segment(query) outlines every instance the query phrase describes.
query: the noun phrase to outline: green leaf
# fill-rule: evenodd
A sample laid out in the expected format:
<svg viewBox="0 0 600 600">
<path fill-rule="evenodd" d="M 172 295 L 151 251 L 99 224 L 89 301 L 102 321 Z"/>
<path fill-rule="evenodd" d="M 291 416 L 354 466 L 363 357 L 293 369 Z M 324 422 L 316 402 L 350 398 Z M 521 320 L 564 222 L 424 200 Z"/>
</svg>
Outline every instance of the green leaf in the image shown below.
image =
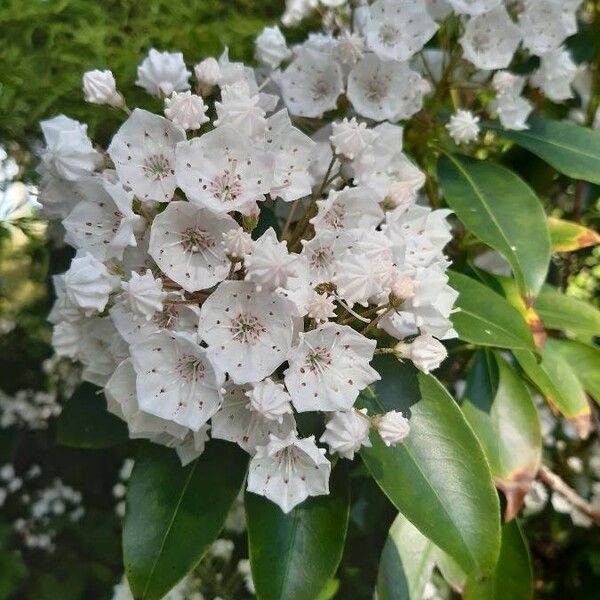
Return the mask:
<svg viewBox="0 0 600 600">
<path fill-rule="evenodd" d="M 495 570 L 491 577 L 483 580 L 471 578 L 467 581 L 463 596 L 465 600 L 529 600 L 533 594 L 533 575 L 530 556 L 526 540 L 517 521 L 513 520 L 509 523 L 504 524 L 502 528 L 502 542 L 500 556 Z"/>
<path fill-rule="evenodd" d="M 512 368 L 499 354 L 480 351 L 476 355 L 472 366 L 467 375 L 467 386 L 462 408 L 463 413 L 477 436 L 484 450 L 497 486 L 505 494 L 507 501 L 505 516 L 506 521 L 513 519 L 519 512 L 526 494 L 538 471 L 541 459 L 542 441 L 539 420 L 536 408 L 526 386 Z"/>
<path fill-rule="evenodd" d="M 487 123 L 486 128 L 496 131 L 503 137 L 512 140 L 522 147 L 535 154 L 551 165 L 558 171 L 574 179 L 580 179 L 600 184 L 600 133 L 585 127 L 580 126 L 565 120 L 560 121 L 542 118 L 529 118 L 529 129 L 521 131 L 509 130 L 504 130 L 499 123 Z"/>
<path fill-rule="evenodd" d="M 552 250 L 555 252 L 569 252 L 576 251 L 583 248 L 593 246 L 600 243 L 600 235 L 594 231 L 578 223 L 556 218 L 549 217 L 548 222 L 551 240 Z"/>
<path fill-rule="evenodd" d="M 404 600 L 421 599 L 425 586 L 429 580 L 435 564 L 434 554 L 437 547 L 407 520 L 403 515 L 399 514 L 390 528 L 380 559 L 377 583 L 377 600 Z"/>
<path fill-rule="evenodd" d="M 449 271 L 449 284 L 460 293 L 454 306 L 459 309 L 451 315 L 452 322 L 460 338 L 465 341 L 476 344 L 486 346 L 534 350 L 535 346 L 531 332 L 521 314 L 508 302 L 500 295 L 483 284 L 465 275 L 455 272 Z"/>
<path fill-rule="evenodd" d="M 468 573 L 488 574 L 492 571 L 498 556 L 500 540 L 500 526 L 499 503 L 488 465 L 480 445 L 455 402 L 439 382 L 433 377 L 417 372 L 412 365 L 401 363 L 389 356 L 378 356 L 373 364 L 382 377 L 372 392 L 362 394 L 362 402 L 373 414 L 398 409 L 410 418 L 411 430 L 407 440 L 395 447 L 387 448 L 376 433 L 371 434 L 372 448 L 362 448 L 361 455 L 373 477 L 398 510 L 429 539 L 450 556 Z"/>
<path fill-rule="evenodd" d="M 249 552 L 254 584 L 259 600 L 312 600 L 318 597 L 335 573 L 341 558 L 349 518 L 349 485 L 346 465 L 341 460 L 331 474 L 330 495 L 310 497 L 287 514 L 275 504 L 261 496 L 247 492 L 245 501 L 248 526 Z"/>
<path fill-rule="evenodd" d="M 501 253 L 511 265 L 522 295 L 535 296 L 545 281 L 551 254 L 550 241 L 545 213 L 539 200 L 531 188 L 512 171 L 490 161 L 482 161 L 463 156 L 449 155 L 441 157 L 438 166 L 438 176 L 446 201 L 466 227 L 483 242 Z"/>
<path fill-rule="evenodd" d="M 58 420 L 57 429 L 57 442 L 62 445 L 81 448 L 104 448 L 126 442 L 129 438 L 126 424 L 117 417 L 107 411 L 105 399 L 99 388 L 88 383 L 83 383 L 77 390 L 64 407 Z"/>
<path fill-rule="evenodd" d="M 589 338 L 600 335 L 600 311 L 590 304 L 582 300 L 563 294 L 557 289 L 547 285 L 543 288 L 534 305 L 546 328 L 564 330 L 585 338 Z"/>
<path fill-rule="evenodd" d="M 587 345 L 577 341 L 564 339 L 548 338 L 546 345 L 569 364 L 586 391 L 596 402 L 600 404 L 600 350 L 596 347 Z"/>
<path fill-rule="evenodd" d="M 27 576 L 27 568 L 20 554 L 15 551 L 0 551 L 0 600 L 7 600 L 13 597 Z"/>
<path fill-rule="evenodd" d="M 144 445 L 137 459 L 128 485 L 126 511 L 123 529 L 123 546 L 125 569 L 134 598 L 141 600 L 159 600 L 188 572 L 198 563 L 209 546 L 219 534 L 231 505 L 239 492 L 246 470 L 246 456 L 233 444 L 211 440 L 203 454 L 183 469 L 175 452 L 171 449 L 151 444 Z"/>
<path fill-rule="evenodd" d="M 526 374 L 545 397 L 549 404 L 575 425 L 581 437 L 587 437 L 591 426 L 591 410 L 584 390 L 579 380 L 568 362 L 558 354 L 552 346 L 546 344 L 542 350 L 540 364 L 531 353 L 520 351 L 514 351 L 515 356 Z"/>
</svg>

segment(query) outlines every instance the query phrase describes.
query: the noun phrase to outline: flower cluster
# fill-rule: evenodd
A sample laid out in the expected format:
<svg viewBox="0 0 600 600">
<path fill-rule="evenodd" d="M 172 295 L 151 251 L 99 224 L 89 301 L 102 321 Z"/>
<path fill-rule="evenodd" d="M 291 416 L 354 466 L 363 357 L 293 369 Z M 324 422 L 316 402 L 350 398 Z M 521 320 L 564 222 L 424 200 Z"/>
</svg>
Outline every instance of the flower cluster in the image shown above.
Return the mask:
<svg viewBox="0 0 600 600">
<path fill-rule="evenodd" d="M 109 409 L 127 422 L 131 436 L 174 447 L 184 465 L 199 455 L 210 437 L 236 443 L 252 456 L 246 486 L 288 511 L 309 496 L 327 493 L 331 463 L 324 450 L 348 459 L 374 442 L 373 429 L 387 446 L 401 442 L 409 433 L 408 421 L 399 411 L 373 416 L 358 404 L 360 393 L 380 378 L 371 363 L 376 353 L 390 353 L 427 373 L 440 365 L 447 353 L 441 341 L 455 336 L 450 317 L 457 294 L 448 284 L 445 245 L 452 239 L 447 209 L 431 209 L 424 200 L 425 174 L 403 149 L 406 123 L 442 90 L 457 85 L 489 85 L 489 111 L 495 111 L 505 127 L 524 128 L 532 105 L 522 96 L 526 78 L 506 71 L 519 47 L 540 58 L 540 67 L 528 79 L 553 100 L 568 98 L 575 73 L 562 43 L 573 30 L 578 2 L 528 1 L 516 7 L 501 0 L 377 0 L 371 3 L 324 0 L 324 31 L 291 48 L 277 26 L 264 29 L 256 40 L 257 70 L 230 60 L 228 53 L 206 59 L 189 69 L 180 53 L 151 51 L 138 68 L 137 83 L 161 102 L 164 116 L 137 108 L 130 112 L 110 71 L 90 71 L 82 78 L 86 100 L 124 111 L 128 115 L 105 151 L 91 143 L 85 125 L 63 116 L 45 121 L 40 200 L 48 215 L 62 217 L 66 241 L 77 250 L 68 271 L 55 277 L 56 302 L 50 315 L 56 354 L 81 362 L 83 379 L 104 387 Z M 479 116 L 459 107 L 442 131 L 458 144 L 472 142 L 479 134 Z M 460 25 L 462 56 L 424 47 L 450 16 Z M 326 413 L 325 429 L 318 439 L 300 436 L 295 417 L 308 410 Z M 289 1 L 283 23 L 298 21 L 318 2 Z"/>
</svg>

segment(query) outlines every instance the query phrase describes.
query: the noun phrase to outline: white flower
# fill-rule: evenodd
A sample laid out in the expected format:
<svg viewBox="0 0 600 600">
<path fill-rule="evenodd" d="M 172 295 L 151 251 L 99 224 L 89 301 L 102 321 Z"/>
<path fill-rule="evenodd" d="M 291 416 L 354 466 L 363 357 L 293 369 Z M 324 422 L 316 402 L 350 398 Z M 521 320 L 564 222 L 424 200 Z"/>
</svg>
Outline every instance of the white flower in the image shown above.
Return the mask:
<svg viewBox="0 0 600 600">
<path fill-rule="evenodd" d="M 189 78 L 191 74 L 186 68 L 182 53 L 178 53 L 160 52 L 155 49 L 151 49 L 148 55 L 138 67 L 136 85 L 142 87 L 149 93 L 155 96 L 170 96 L 174 91 L 181 92 L 189 89 Z"/>
<path fill-rule="evenodd" d="M 209 93 L 212 88 L 220 82 L 221 76 L 221 70 L 218 62 L 214 57 L 209 57 L 194 66 L 194 73 L 203 94 L 204 93 Z"/>
<path fill-rule="evenodd" d="M 328 494 L 331 465 L 324 455 L 325 451 L 317 447 L 313 436 L 303 439 L 298 438 L 297 433 L 293 432 L 283 439 L 271 435 L 268 445 L 259 447 L 249 466 L 247 487 L 248 491 L 262 495 L 280 506 L 286 514 L 309 496 Z"/>
<path fill-rule="evenodd" d="M 202 305 L 199 327 L 199 333 L 202 340 L 208 344 L 208 351 L 215 364 L 228 373 L 235 383 L 257 382 L 270 375 L 280 364 L 286 360 L 291 347 L 293 327 L 288 301 L 277 295 L 266 291 L 256 292 L 252 282 L 224 281 Z"/>
<path fill-rule="evenodd" d="M 337 154 L 340 154 L 352 160 L 362 154 L 372 143 L 374 136 L 373 130 L 367 128 L 366 123 L 359 123 L 354 117 L 351 119 L 344 118 L 342 122 L 334 122 L 332 125 L 332 133 L 330 140 L 334 147 Z"/>
<path fill-rule="evenodd" d="M 282 384 L 275 383 L 272 379 L 268 378 L 253 385 L 251 390 L 247 391 L 245 395 L 249 398 L 252 409 L 262 415 L 265 419 L 282 423 L 285 414 L 293 414 L 290 401 L 290 397 Z"/>
<path fill-rule="evenodd" d="M 522 93 L 525 83 L 525 77 L 514 74 L 508 71 L 497 71 L 492 78 L 492 86 L 498 95 L 504 95 L 518 96 Z"/>
<path fill-rule="evenodd" d="M 396 0 L 376 0 L 370 7 L 370 17 L 365 29 L 366 46 L 384 60 L 406 61 L 423 48 L 424 44 L 433 36 L 437 29 L 437 25 L 429 15 L 422 0 L 404 0 L 400 3 Z"/>
<path fill-rule="evenodd" d="M 544 54 L 541 58 L 540 68 L 533 73 L 530 80 L 532 85 L 541 88 L 547 97 L 556 102 L 560 102 L 573 97 L 573 93 L 571 86 L 578 72 L 577 66 L 573 61 L 569 52 L 563 49 L 560 49 Z"/>
<path fill-rule="evenodd" d="M 230 261 L 221 242 L 223 235 L 239 227 L 233 218 L 226 214 L 217 214 L 188 202 L 179 201 L 170 203 L 164 211 L 155 217 L 151 230 L 149 252 L 162 272 L 189 292 L 210 288 L 227 277 L 230 266 Z"/>
<path fill-rule="evenodd" d="M 362 446 L 371 447 L 371 443 L 369 439 L 369 433 L 370 423 L 366 409 L 359 410 L 351 409 L 352 410 L 334 412 L 326 425 L 326 430 L 320 439 L 320 442 L 325 443 L 329 446 L 331 453 L 337 453 L 342 457 L 351 460 L 354 458 L 354 454 L 359 451 Z"/>
<path fill-rule="evenodd" d="M 366 187 L 346 187 L 340 191 L 331 191 L 326 200 L 317 200 L 318 214 L 310 221 L 317 231 L 324 230 L 332 230 L 337 231 L 347 229 L 360 229 L 378 225 L 383 218 L 383 211 L 379 205 L 373 191 Z"/>
<path fill-rule="evenodd" d="M 183 467 L 199 457 L 204 451 L 206 443 L 209 439 L 209 425 L 205 424 L 197 431 L 190 431 L 182 441 L 176 439 L 165 444 L 174 448 Z M 159 439 L 157 443 L 163 443 Z"/>
<path fill-rule="evenodd" d="M 179 126 L 186 130 L 197 130 L 205 123 L 209 121 L 206 112 L 208 108 L 205 104 L 201 96 L 195 95 L 188 91 L 178 93 L 174 91 L 171 96 L 165 98 L 165 107 L 164 112 L 166 117 Z"/>
<path fill-rule="evenodd" d="M 114 289 L 115 277 L 110 274 L 104 264 L 89 253 L 73 258 L 69 270 L 65 273 L 64 280 L 67 298 L 74 304 L 89 314 L 95 311 L 102 312 L 108 301 L 110 292 Z"/>
<path fill-rule="evenodd" d="M 39 188 L 37 200 L 41 204 L 42 214 L 48 218 L 64 218 L 82 198 L 80 191 L 70 182 L 56 176 L 49 172 L 43 173 Z"/>
<path fill-rule="evenodd" d="M 523 130 L 528 128 L 526 121 L 533 108 L 533 104 L 528 100 L 518 95 L 506 94 L 499 94 L 493 104 L 493 110 L 497 113 L 503 127 L 507 129 L 518 130 Z"/>
<path fill-rule="evenodd" d="M 82 333 L 80 324 L 64 321 L 54 324 L 52 335 L 52 346 L 55 352 L 59 356 L 66 356 L 75 360 L 80 352 L 80 341 Z"/>
<path fill-rule="evenodd" d="M 283 438 L 296 429 L 294 417 L 290 412 L 282 412 L 280 420 L 267 418 L 260 411 L 255 409 L 248 395 L 251 389 L 249 386 L 238 386 L 228 383 L 224 395 L 224 401 L 220 409 L 212 418 L 212 437 L 216 439 L 223 439 L 236 443 L 249 454 L 253 455 L 257 447 L 268 444 L 270 433 Z"/>
<path fill-rule="evenodd" d="M 523 11 L 519 17 L 519 25 L 523 40 L 523 44 L 531 53 L 539 56 L 558 49 L 569 34 L 567 25 L 563 18 L 563 0 L 527 0 Z"/>
<path fill-rule="evenodd" d="M 227 255 L 233 258 L 243 258 L 248 254 L 252 252 L 253 246 L 253 241 L 251 235 L 243 230 L 240 226 L 239 228 L 231 229 L 223 233 L 223 245 Z"/>
<path fill-rule="evenodd" d="M 252 252 L 245 258 L 246 274 L 246 280 L 254 282 L 258 291 L 264 287 L 268 290 L 274 290 L 279 287 L 285 287 L 289 276 L 293 274 L 292 268 L 297 259 L 296 255 L 288 252 L 286 243 L 278 241 L 277 236 L 273 228 L 269 228 L 264 234 L 253 243 Z"/>
<path fill-rule="evenodd" d="M 421 78 L 419 74 L 411 70 L 408 64 L 394 61 L 385 62 L 374 54 L 367 54 L 354 66 L 349 75 L 348 80 L 347 96 L 357 113 L 365 117 L 380 121 L 387 120 L 394 122 L 403 119 L 409 118 L 421 108 L 423 91 Z"/>
<path fill-rule="evenodd" d="M 323 113 L 336 107 L 338 98 L 343 90 L 343 83 L 341 69 L 329 54 L 308 49 L 304 49 L 282 73 L 275 73 L 272 77 L 279 86 L 285 103 L 291 114 L 306 117 L 321 117 Z"/>
<path fill-rule="evenodd" d="M 62 222 L 66 232 L 65 241 L 76 248 L 90 253 L 101 261 L 111 258 L 122 259 L 124 250 L 128 246 L 133 246 L 137 244 L 133 230 L 141 223 L 141 218 L 132 211 L 133 194 L 125 191 L 120 184 L 113 184 L 99 177 L 91 177 L 80 181 L 77 185 L 78 192 L 83 198 Z"/>
<path fill-rule="evenodd" d="M 270 193 L 273 198 L 279 197 L 287 203 L 309 195 L 311 191 L 311 179 L 309 168 L 316 144 L 307 136 L 298 129 L 292 126 L 287 110 L 283 109 L 267 119 L 267 125 L 265 133 L 265 148 L 274 158 L 274 175 Z"/>
<path fill-rule="evenodd" d="M 493 9 L 502 4 L 502 0 L 448 0 L 454 10 L 455 13 L 460 14 L 465 14 L 475 16 L 488 12 Z"/>
<path fill-rule="evenodd" d="M 298 345 L 292 350 L 288 358 L 289 366 L 284 373 L 285 382 L 295 408 L 300 412 L 316 410 L 332 411 L 351 409 L 360 391 L 381 377 L 369 364 L 372 359 L 376 342 L 365 337 L 348 326 L 327 323 L 305 333 L 300 333 Z"/>
<path fill-rule="evenodd" d="M 82 79 L 83 89 L 85 101 L 89 103 L 104 105 L 105 104 L 114 107 L 119 107 L 123 105 L 123 98 L 116 88 L 116 83 L 113 75 L 110 70 L 102 70 L 94 70 L 85 72 Z"/>
<path fill-rule="evenodd" d="M 500 5 L 492 10 L 469 19 L 465 28 L 465 32 L 460 41 L 466 58 L 477 67 L 483 69 L 502 69 L 508 66 L 521 40 L 521 31 L 512 21 L 504 6 Z"/>
<path fill-rule="evenodd" d="M 100 165 L 100 155 L 93 147 L 91 142 L 87 135 L 87 126 L 80 123 L 63 115 L 58 116 L 40 123 L 46 144 L 41 157 L 43 165 L 52 175 L 71 181 L 75 181 L 90 174 Z"/>
<path fill-rule="evenodd" d="M 301 256 L 305 263 L 307 270 L 307 278 L 310 286 L 313 287 L 320 283 L 331 282 L 337 271 L 338 261 L 354 243 L 354 239 L 348 232 L 326 229 L 318 227 L 314 237 L 310 241 L 302 240 L 303 250 L 302 248 Z"/>
<path fill-rule="evenodd" d="M 437 369 L 447 356 L 447 352 L 443 344 L 428 333 L 424 333 L 416 338 L 409 344 L 401 343 L 396 347 L 403 357 L 410 359 L 417 368 L 425 373 L 428 373 L 433 370 Z"/>
<path fill-rule="evenodd" d="M 274 69 L 280 65 L 282 61 L 286 60 L 291 56 L 291 52 L 287 46 L 285 38 L 278 27 L 265 27 L 257 37 L 255 42 L 256 46 L 256 56 L 260 63 L 265 64 Z"/>
<path fill-rule="evenodd" d="M 213 365 L 206 350 L 195 343 L 187 335 L 165 331 L 151 335 L 145 340 L 130 347 L 131 355 L 137 375 L 136 387 L 139 406 L 144 411 L 198 431 L 218 409 L 222 401 L 223 373 Z"/>
<path fill-rule="evenodd" d="M 338 42 L 335 51 L 335 55 L 342 65 L 354 65 L 363 57 L 365 49 L 365 43 L 363 38 L 359 34 L 345 31 L 338 37 Z"/>
<path fill-rule="evenodd" d="M 273 158 L 252 146 L 245 136 L 229 125 L 224 125 L 198 138 L 178 144 L 176 152 L 176 166 L 177 182 L 191 202 L 219 213 L 247 210 L 249 205 L 257 201 L 262 200 L 271 187 L 273 178 Z"/>
<path fill-rule="evenodd" d="M 374 421 L 379 434 L 386 446 L 395 446 L 406 438 L 410 432 L 410 428 L 409 421 L 403 416 L 402 412 L 396 411 L 390 411 L 375 418 Z"/>
<path fill-rule="evenodd" d="M 252 94 L 246 81 L 239 81 L 229 85 L 223 86 L 221 90 L 221 101 L 214 102 L 218 118 L 214 121 L 216 126 L 228 125 L 236 129 L 240 133 L 249 138 L 255 138 L 264 132 L 267 124 L 265 117 L 265 112 L 259 104 L 260 99 L 258 94 Z"/>
<path fill-rule="evenodd" d="M 458 109 L 450 118 L 450 120 L 446 127 L 456 144 L 467 143 L 477 139 L 480 131 L 479 122 L 480 118 L 468 110 Z"/>
<path fill-rule="evenodd" d="M 335 306 L 334 299 L 325 293 L 320 294 L 313 291 L 309 299 L 307 306 L 307 316 L 312 319 L 313 319 L 318 323 L 322 323 L 335 318 Z"/>
<path fill-rule="evenodd" d="M 152 200 L 163 202 L 171 200 L 176 186 L 174 169 L 175 145 L 186 138 L 184 132 L 165 118 L 141 109 L 135 109 L 131 115 L 115 135 L 107 151 L 114 163 L 120 180 L 127 186 L 142 200 Z"/>
<path fill-rule="evenodd" d="M 167 294 L 162 290 L 162 280 L 154 278 L 149 268 L 144 275 L 140 275 L 134 271 L 131 275 L 129 282 L 122 282 L 121 286 L 125 293 L 132 310 L 149 321 L 157 311 L 162 311 L 163 305 L 163 301 Z"/>
</svg>

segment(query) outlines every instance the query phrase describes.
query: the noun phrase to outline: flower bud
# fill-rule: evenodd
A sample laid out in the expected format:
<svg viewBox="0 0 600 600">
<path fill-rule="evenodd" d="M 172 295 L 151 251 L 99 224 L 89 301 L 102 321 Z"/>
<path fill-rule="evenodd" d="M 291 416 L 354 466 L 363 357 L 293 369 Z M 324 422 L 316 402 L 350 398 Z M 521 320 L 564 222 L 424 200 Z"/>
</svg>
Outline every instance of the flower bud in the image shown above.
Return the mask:
<svg viewBox="0 0 600 600">
<path fill-rule="evenodd" d="M 194 72 L 198 83 L 199 89 L 202 95 L 208 94 L 214 86 L 218 84 L 221 78 L 221 70 L 219 64 L 215 58 L 209 57 L 194 66 Z"/>
<path fill-rule="evenodd" d="M 110 70 L 92 70 L 83 74 L 83 91 L 86 102 L 101 105 L 105 104 L 114 107 L 121 107 L 123 104 L 123 98 L 116 88 L 116 83 L 113 75 Z"/>
<path fill-rule="evenodd" d="M 409 421 L 403 416 L 402 412 L 396 411 L 390 411 L 380 416 L 375 418 L 374 422 L 378 432 L 386 446 L 395 446 L 408 436 L 410 429 Z"/>
<path fill-rule="evenodd" d="M 426 373 L 439 367 L 447 355 L 447 351 L 442 343 L 429 334 L 421 334 L 410 344 L 399 343 L 396 348 L 400 356 L 410 359 L 418 369 Z"/>
<path fill-rule="evenodd" d="M 412 298 L 415 292 L 415 285 L 413 279 L 407 276 L 401 276 L 393 284 L 390 295 L 390 303 L 394 305 L 401 304 L 404 300 Z"/>
</svg>

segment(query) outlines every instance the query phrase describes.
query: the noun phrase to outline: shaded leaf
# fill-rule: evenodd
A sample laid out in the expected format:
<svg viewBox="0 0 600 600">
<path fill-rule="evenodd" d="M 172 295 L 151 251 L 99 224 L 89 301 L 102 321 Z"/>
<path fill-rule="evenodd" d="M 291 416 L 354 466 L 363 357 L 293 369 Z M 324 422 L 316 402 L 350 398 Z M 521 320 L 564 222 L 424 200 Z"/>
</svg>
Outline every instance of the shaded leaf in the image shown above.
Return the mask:
<svg viewBox="0 0 600 600">
<path fill-rule="evenodd" d="M 580 179 L 600 184 L 600 133 L 591 129 L 577 125 L 567 120 L 560 121 L 537 117 L 533 117 L 528 120 L 529 129 L 521 131 L 503 129 L 499 123 L 486 123 L 486 128 L 496 131 L 500 135 L 515 142 L 522 147 L 537 155 L 552 166 L 558 171 L 574 179 Z"/>
<path fill-rule="evenodd" d="M 271 501 L 261 496 L 247 492 L 245 498 L 248 527 L 249 552 L 254 584 L 259 600 L 313 600 L 322 593 L 335 573 L 342 555 L 349 516 L 349 487 L 347 467 L 341 460 L 333 471 L 330 483 L 330 495 L 310 497 L 287 514 Z"/>
<path fill-rule="evenodd" d="M 387 448 L 377 434 L 371 434 L 372 448 L 362 448 L 361 455 L 373 477 L 392 502 L 407 519 L 434 543 L 447 553 L 467 572 L 491 573 L 498 556 L 500 529 L 499 502 L 484 454 L 476 438 L 453 399 L 434 377 L 419 373 L 410 365 L 401 363 L 389 356 L 379 356 L 372 362 L 383 378 L 375 387 L 375 391 L 368 390 L 362 396 L 362 402 L 373 414 L 398 409 L 410 418 L 411 430 L 407 440 L 395 447 Z"/>
<path fill-rule="evenodd" d="M 493 574 L 488 578 L 481 580 L 470 577 L 465 586 L 463 598 L 467 600 L 529 600 L 533 595 L 533 575 L 528 546 L 525 537 L 516 519 L 509 523 L 505 523 L 502 528 L 502 540 L 500 556 Z"/>
<path fill-rule="evenodd" d="M 474 362 L 467 376 L 467 386 L 462 407 L 463 413 L 477 436 L 484 450 L 497 486 L 505 494 L 507 501 L 505 518 L 508 522 L 517 515 L 521 508 L 524 499 L 538 471 L 541 459 L 542 441 L 537 411 L 526 386 L 508 363 L 497 353 L 479 351 L 475 357 Z"/>
<path fill-rule="evenodd" d="M 441 157 L 438 166 L 438 176 L 446 201 L 466 227 L 479 239 L 502 254 L 511 265 L 522 296 L 535 296 L 546 279 L 551 252 L 546 216 L 541 203 L 531 188 L 512 171 L 490 161 L 482 161 L 463 156 L 449 155 Z"/>
<path fill-rule="evenodd" d="M 600 243 L 600 235 L 594 231 L 577 223 L 560 219 L 549 217 L 548 222 L 552 246 L 552 250 L 556 252 L 571 252 Z"/>
<path fill-rule="evenodd" d="M 69 400 L 61 412 L 57 425 L 57 442 L 62 445 L 83 448 L 103 448 L 126 442 L 129 438 L 127 427 L 125 423 L 117 417 L 107 411 L 105 399 L 99 388 L 88 383 L 83 383 Z"/>
<path fill-rule="evenodd" d="M 145 444 L 139 453 L 128 485 L 126 511 L 123 529 L 123 547 L 125 569 L 134 598 L 142 600 L 159 600 L 197 564 L 209 546 L 219 535 L 228 512 L 240 489 L 246 472 L 247 457 L 241 450 L 232 444 L 211 440 L 202 456 L 183 469 L 174 450 L 152 444 Z"/>
<path fill-rule="evenodd" d="M 449 271 L 449 284 L 460 293 L 454 307 L 460 309 L 452 313 L 451 320 L 461 340 L 480 345 L 519 349 L 527 349 L 534 350 L 535 346 L 531 331 L 518 311 L 500 295 L 483 284 L 465 275 L 455 272 Z"/>
</svg>

